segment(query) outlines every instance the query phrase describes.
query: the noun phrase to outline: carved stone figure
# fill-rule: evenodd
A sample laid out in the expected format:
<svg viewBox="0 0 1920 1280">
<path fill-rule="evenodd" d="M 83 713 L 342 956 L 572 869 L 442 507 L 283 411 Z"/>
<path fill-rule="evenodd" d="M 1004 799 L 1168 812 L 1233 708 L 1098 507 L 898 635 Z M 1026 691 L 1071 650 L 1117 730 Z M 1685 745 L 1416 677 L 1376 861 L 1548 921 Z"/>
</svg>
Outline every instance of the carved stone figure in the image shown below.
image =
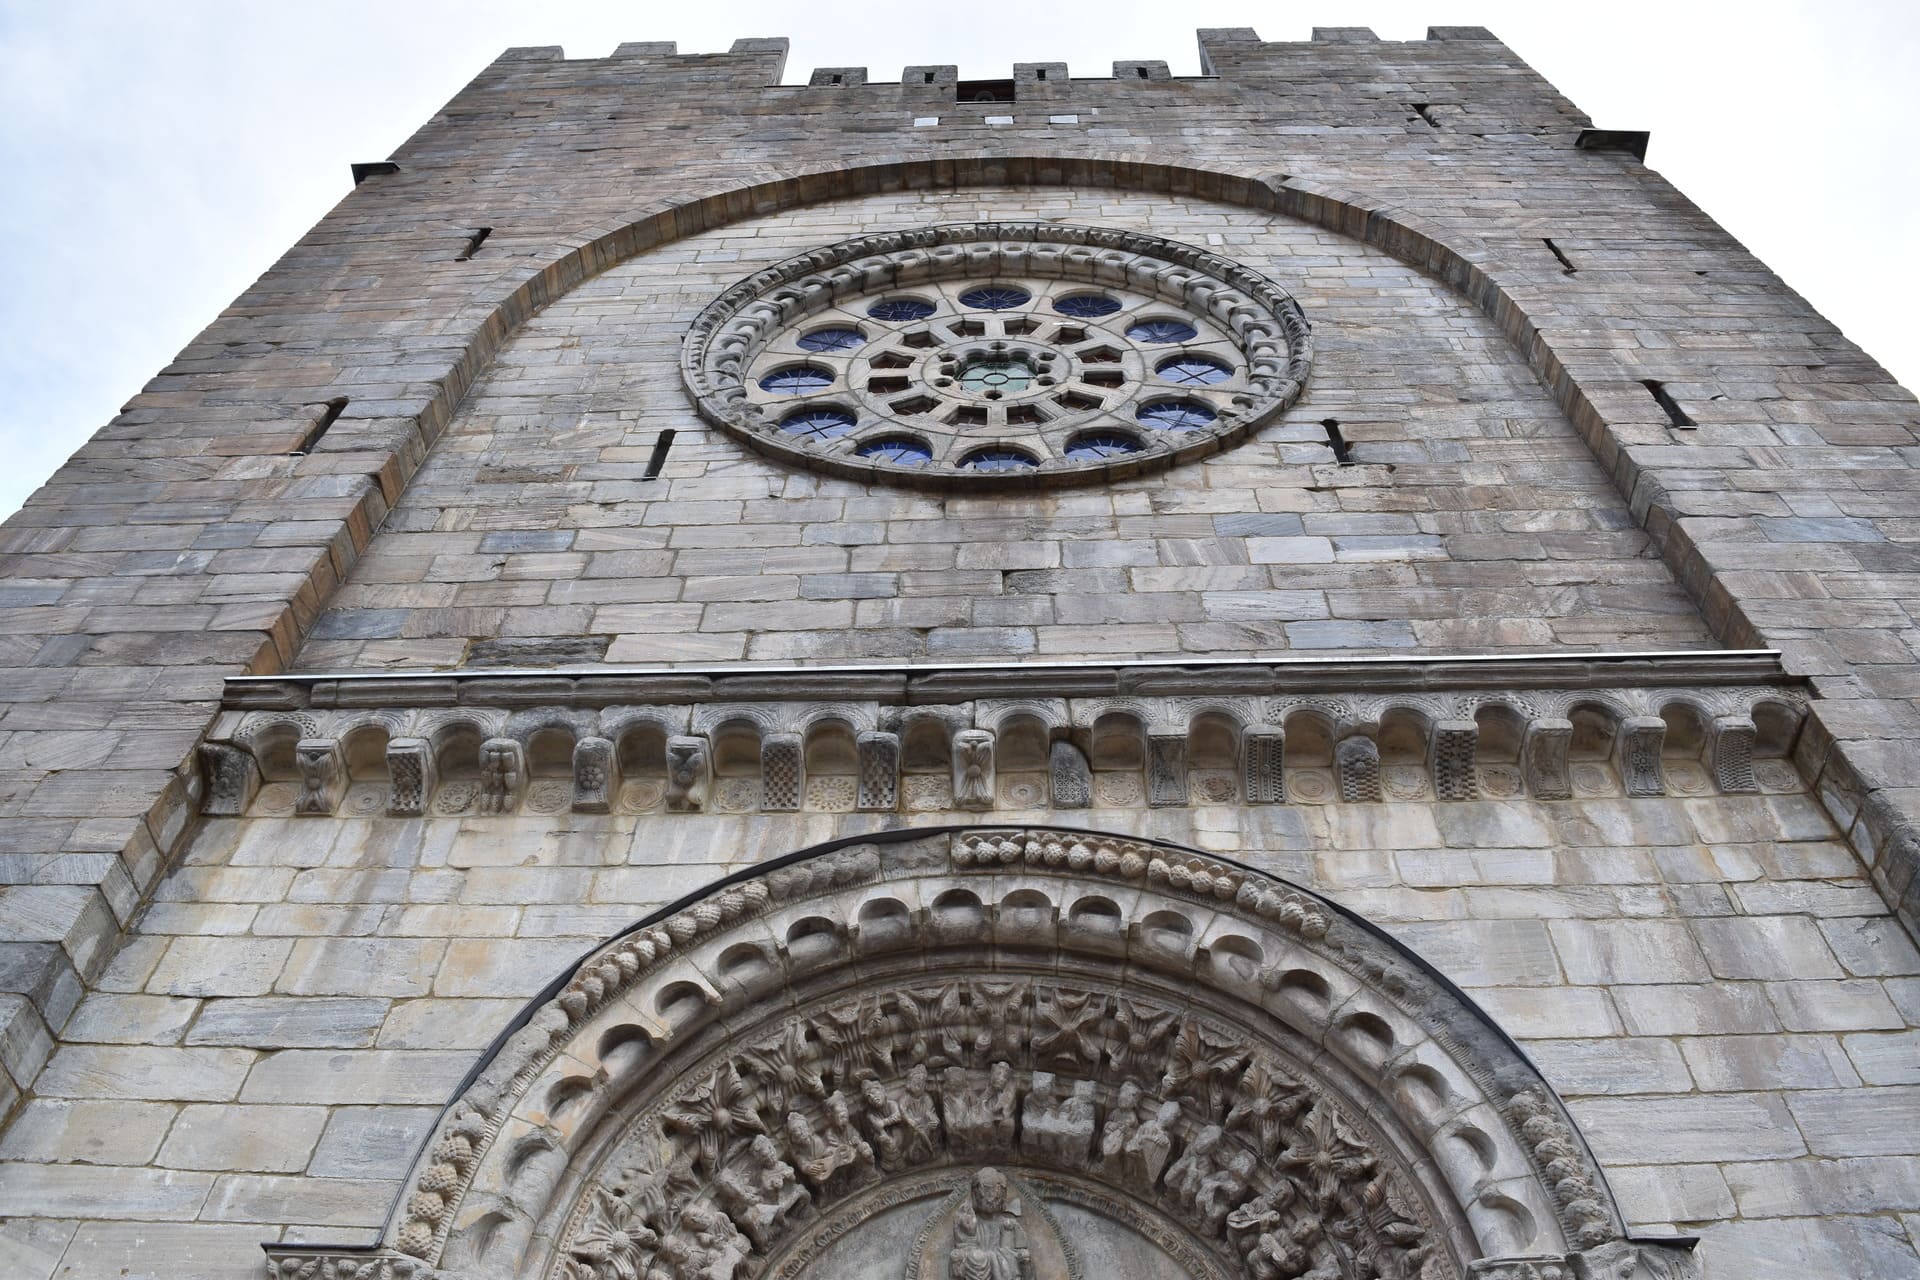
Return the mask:
<svg viewBox="0 0 1920 1280">
<path fill-rule="evenodd" d="M 978 729 L 964 729 L 955 734 L 952 740 L 954 802 L 957 808 L 972 810 L 987 810 L 993 807 L 996 784 L 994 754 L 994 735 L 987 731 Z"/>
<path fill-rule="evenodd" d="M 813 1206 L 804 1188 L 800 1186 L 793 1168 L 783 1159 L 771 1138 L 761 1133 L 750 1143 L 744 1167 L 729 1169 L 716 1180 L 719 1198 L 759 1252 L 765 1253 L 770 1242 L 779 1236 L 790 1222 L 805 1217 Z"/>
<path fill-rule="evenodd" d="M 902 1162 L 905 1121 L 901 1105 L 891 1097 L 878 1079 L 869 1076 L 860 1086 L 862 1104 L 861 1121 L 880 1166 L 889 1171 L 901 1168 Z"/>
<path fill-rule="evenodd" d="M 1129 1177 L 1141 1188 L 1150 1189 L 1157 1185 L 1170 1157 L 1174 1142 L 1173 1127 L 1179 1118 L 1180 1104 L 1176 1101 L 1166 1101 L 1137 1127 L 1125 1144 L 1126 1168 Z"/>
<path fill-rule="evenodd" d="M 1095 1125 L 1092 1081 L 1077 1081 L 1067 1096 L 1062 1097 L 1056 1091 L 1056 1080 L 1051 1072 L 1035 1072 L 1023 1107 L 1021 1129 L 1024 1149 L 1031 1155 L 1061 1167 L 1076 1169 L 1084 1167 L 1092 1144 Z"/>
<path fill-rule="evenodd" d="M 683 1221 L 691 1245 L 681 1263 L 681 1273 L 691 1280 L 735 1280 L 747 1271 L 750 1260 L 750 1252 L 746 1242 L 727 1216 L 711 1208 L 695 1205 L 684 1212 Z"/>
<path fill-rule="evenodd" d="M 1127 1146 L 1142 1122 L 1142 1094 L 1138 1085 L 1129 1080 L 1121 1085 L 1101 1134 L 1098 1155 L 1099 1167 L 1111 1175 L 1121 1175 L 1125 1171 Z"/>
<path fill-rule="evenodd" d="M 947 1280 L 1034 1280 L 1031 1255 L 1023 1220 L 1024 1206 L 998 1169 L 989 1167 L 974 1173 L 968 1196 L 955 1219 L 948 1255 Z"/>
<path fill-rule="evenodd" d="M 908 1070 L 899 1109 L 903 1123 L 902 1153 L 907 1163 L 916 1164 L 934 1159 L 942 1141 L 938 1108 L 928 1080 L 927 1068 L 923 1065 L 915 1065 Z"/>
<path fill-rule="evenodd" d="M 1259 1237 L 1277 1229 L 1286 1221 L 1284 1211 L 1296 1201 L 1298 1195 L 1294 1182 L 1283 1180 L 1274 1183 L 1263 1192 L 1228 1213 L 1224 1222 L 1235 1249 L 1244 1255 L 1252 1252 Z"/>
<path fill-rule="evenodd" d="M 710 768 L 707 738 L 677 735 L 667 742 L 667 774 L 666 807 L 671 812 L 698 812 L 707 806 Z"/>
<path fill-rule="evenodd" d="M 1009 1062 L 995 1062 L 983 1081 L 977 1074 L 960 1068 L 949 1068 L 942 1097 L 948 1138 L 954 1155 L 965 1158 L 1002 1157 L 1012 1154 L 1018 1096 Z"/>
<path fill-rule="evenodd" d="M 1202 1187 L 1216 1173 L 1218 1153 L 1225 1132 L 1217 1125 L 1206 1125 L 1195 1133 L 1178 1159 L 1174 1161 L 1166 1174 L 1166 1190 L 1176 1205 L 1188 1215 L 1195 1215 Z"/>
<path fill-rule="evenodd" d="M 202 742 L 198 751 L 206 786 L 201 811 L 210 816 L 237 816 L 244 813 L 258 791 L 260 780 L 258 765 L 251 751 L 224 743 Z"/>
<path fill-rule="evenodd" d="M 851 1107 L 844 1093 L 836 1091 L 826 1099 L 826 1120 L 823 1136 L 842 1170 L 841 1187 L 866 1180 L 874 1173 L 875 1155 L 873 1148 L 860 1134 L 851 1117 Z"/>
</svg>

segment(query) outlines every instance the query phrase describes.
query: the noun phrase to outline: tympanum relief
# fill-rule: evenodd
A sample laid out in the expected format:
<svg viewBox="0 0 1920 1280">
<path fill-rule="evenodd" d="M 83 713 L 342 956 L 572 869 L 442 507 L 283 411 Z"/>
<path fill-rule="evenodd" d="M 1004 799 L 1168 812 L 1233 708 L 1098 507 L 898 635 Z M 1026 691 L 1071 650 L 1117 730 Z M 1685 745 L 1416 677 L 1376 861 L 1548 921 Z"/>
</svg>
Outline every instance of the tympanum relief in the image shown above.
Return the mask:
<svg viewBox="0 0 1920 1280">
<path fill-rule="evenodd" d="M 1288 1280 L 1417 1280 L 1458 1274 L 1435 1239 L 1430 1211 L 1366 1121 L 1309 1079 L 1285 1054 L 1185 1009 L 1093 986 L 1018 977 L 919 983 L 818 1003 L 754 1044 L 721 1053 L 630 1129 L 569 1217 L 555 1280 L 737 1280 L 741 1277 L 826 1277 L 829 1249 L 883 1208 L 919 1206 L 923 1237 L 889 1275 L 944 1280 L 1070 1280 L 1077 1242 L 1047 1215 L 1052 1199 L 1098 1208 L 1074 1221 L 1098 1221 L 1129 1250 L 1152 1254 L 1150 1274 Z"/>
</svg>

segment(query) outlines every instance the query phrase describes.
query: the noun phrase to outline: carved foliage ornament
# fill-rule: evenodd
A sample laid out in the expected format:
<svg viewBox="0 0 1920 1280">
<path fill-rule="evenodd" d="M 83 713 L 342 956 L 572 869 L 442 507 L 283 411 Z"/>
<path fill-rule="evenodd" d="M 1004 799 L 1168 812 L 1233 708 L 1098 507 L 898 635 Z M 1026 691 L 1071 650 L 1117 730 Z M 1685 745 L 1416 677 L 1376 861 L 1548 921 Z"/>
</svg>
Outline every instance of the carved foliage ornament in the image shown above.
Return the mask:
<svg viewBox="0 0 1920 1280">
<path fill-rule="evenodd" d="M 1282 289 L 1231 259 L 1160 238 L 1115 229 L 1043 223 L 976 223 L 914 228 L 846 240 L 772 266 L 731 287 L 700 314 L 683 344 L 683 377 L 703 417 L 756 450 L 817 471 L 919 487 L 1019 487 L 1142 473 L 1218 452 L 1284 412 L 1302 391 L 1311 361 L 1311 334 L 1299 307 Z"/>
</svg>

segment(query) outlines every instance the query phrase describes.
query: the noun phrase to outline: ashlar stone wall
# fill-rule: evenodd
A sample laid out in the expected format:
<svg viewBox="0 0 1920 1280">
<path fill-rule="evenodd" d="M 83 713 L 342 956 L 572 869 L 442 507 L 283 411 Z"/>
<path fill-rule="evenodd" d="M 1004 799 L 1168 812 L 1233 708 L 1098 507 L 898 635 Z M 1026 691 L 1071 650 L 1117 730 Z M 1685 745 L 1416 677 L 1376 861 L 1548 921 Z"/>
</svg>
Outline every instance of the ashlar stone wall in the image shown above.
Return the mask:
<svg viewBox="0 0 1920 1280">
<path fill-rule="evenodd" d="M 371 1241 L 442 1104 L 517 1009 L 592 945 L 655 907 L 727 873 L 799 847 L 896 822 L 951 822 L 951 815 L 526 815 L 481 818 L 211 818 L 73 1020 L 0 1148 L 0 1257 L 9 1276 L 255 1276 L 260 1240 Z M 1709 1278 L 1920 1275 L 1920 1029 L 1920 957 L 1816 802 L 1777 760 L 1761 771 L 1763 795 L 993 813 L 994 822 L 1052 821 L 1165 838 L 1232 855 L 1318 890 L 1385 926 L 1463 987 L 1521 1042 L 1567 1099 L 1638 1230 L 1698 1232 Z"/>
<path fill-rule="evenodd" d="M 1436 282 L 1379 251 L 1292 219 L 1188 197 L 1027 188 L 891 194 L 754 218 L 640 254 L 544 309 L 501 353 L 316 625 L 298 660 L 304 670 L 501 663 L 722 661 L 1272 654 L 1290 650 L 1519 651 L 1571 647 L 1658 649 L 1711 645 L 1705 626 L 1572 426 L 1494 324 Z M 806 474 L 757 456 L 690 414 L 679 376 L 680 340 L 698 311 L 738 278 L 827 243 L 897 227 L 994 219 L 1067 222 L 1148 232 L 1228 254 L 1294 293 L 1314 327 L 1315 365 L 1305 396 L 1274 426 L 1212 458 L 1139 479 L 1001 496 L 919 493 Z M 676 433 L 658 480 L 644 478 L 661 431 Z M 1323 422 L 1332 419 L 1351 446 L 1352 466 L 1338 465 Z"/>
</svg>

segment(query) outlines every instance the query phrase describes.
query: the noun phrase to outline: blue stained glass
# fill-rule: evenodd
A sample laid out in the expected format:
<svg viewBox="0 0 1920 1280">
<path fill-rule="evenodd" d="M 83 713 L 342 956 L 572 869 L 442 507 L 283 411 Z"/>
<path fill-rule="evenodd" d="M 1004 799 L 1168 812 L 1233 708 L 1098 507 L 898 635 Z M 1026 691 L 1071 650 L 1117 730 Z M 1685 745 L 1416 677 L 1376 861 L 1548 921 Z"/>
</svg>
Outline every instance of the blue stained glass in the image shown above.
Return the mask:
<svg viewBox="0 0 1920 1280">
<path fill-rule="evenodd" d="M 961 464 L 965 468 L 980 471 L 1015 471 L 1035 468 L 1038 464 L 1034 458 L 1024 452 L 1008 447 L 991 447 L 966 455 Z"/>
<path fill-rule="evenodd" d="M 1140 421 L 1161 430 L 1176 432 L 1204 429 L 1218 417 L 1215 410 L 1202 402 L 1191 400 L 1173 400 L 1141 406 L 1136 415 Z"/>
<path fill-rule="evenodd" d="M 1065 453 L 1068 458 L 1079 461 L 1088 461 L 1139 452 L 1143 448 L 1138 441 L 1116 433 L 1104 433 L 1084 436 L 1067 445 Z"/>
<path fill-rule="evenodd" d="M 1224 363 L 1209 357 L 1198 355 L 1185 355 L 1158 366 L 1157 373 L 1163 380 L 1181 385 L 1193 386 L 1214 384 L 1226 381 L 1232 376 L 1233 370 Z"/>
<path fill-rule="evenodd" d="M 793 412 L 780 421 L 779 429 L 786 434 L 821 440 L 837 438 L 849 434 L 855 427 L 858 419 L 852 414 L 834 407 L 817 407 Z"/>
<path fill-rule="evenodd" d="M 932 460 L 932 451 L 917 441 L 905 438 L 887 437 L 860 444 L 856 451 L 859 456 L 906 466 L 920 466 Z"/>
<path fill-rule="evenodd" d="M 1003 310 L 1023 306 L 1031 300 L 1031 295 L 1025 290 L 1011 286 L 988 286 L 970 290 L 960 295 L 958 300 L 966 307 L 985 310 Z"/>
<path fill-rule="evenodd" d="M 882 321 L 901 322 L 921 320 L 933 314 L 936 308 L 930 303 L 914 298 L 892 298 L 878 301 L 870 305 L 867 310 L 868 315 Z"/>
<path fill-rule="evenodd" d="M 815 352 L 830 352 L 847 350 L 862 345 L 866 337 L 858 330 L 847 328 L 827 328 L 804 335 L 798 341 L 798 345 L 805 350 Z"/>
<path fill-rule="evenodd" d="M 1121 309 L 1120 301 L 1109 296 L 1098 294 L 1080 294 L 1057 299 L 1052 303 L 1054 311 L 1071 317 L 1091 319 L 1110 315 Z"/>
<path fill-rule="evenodd" d="M 815 366 L 801 365 L 778 370 L 762 377 L 759 382 L 760 387 L 769 392 L 786 395 L 805 394 L 825 389 L 833 383 L 835 377 L 831 371 Z"/>
<path fill-rule="evenodd" d="M 1197 336 L 1197 330 L 1191 325 L 1179 320 L 1160 319 L 1139 322 L 1128 328 L 1127 336 L 1137 341 L 1156 344 L 1164 344 L 1190 341 Z"/>
</svg>

